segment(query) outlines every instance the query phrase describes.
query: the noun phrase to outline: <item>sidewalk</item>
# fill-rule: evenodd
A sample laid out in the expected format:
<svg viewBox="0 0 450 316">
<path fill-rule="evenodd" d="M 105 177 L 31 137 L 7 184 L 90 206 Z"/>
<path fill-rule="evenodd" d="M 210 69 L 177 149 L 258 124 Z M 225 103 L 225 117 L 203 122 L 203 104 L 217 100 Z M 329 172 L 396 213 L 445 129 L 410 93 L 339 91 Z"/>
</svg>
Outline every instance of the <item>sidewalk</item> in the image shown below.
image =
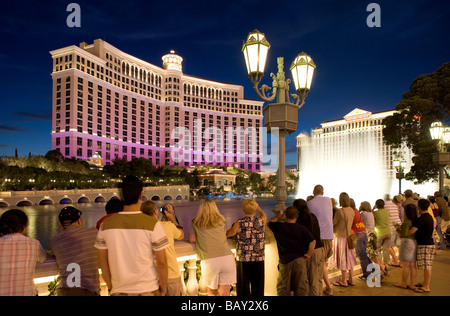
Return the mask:
<svg viewBox="0 0 450 316">
<path fill-rule="evenodd" d="M 388 267 L 388 276 L 384 277 L 380 287 L 374 287 L 370 288 L 365 282 L 358 280 L 356 274 L 354 280 L 355 286 L 344 287 L 332 286 L 333 294 L 335 296 L 450 296 L 450 248 L 443 250 L 438 250 L 434 261 L 433 262 L 432 273 L 430 286 L 431 292 L 429 293 L 417 293 L 412 290 L 399 288 L 394 286 L 395 283 L 401 283 L 402 268 Z M 423 270 L 418 270 L 416 283 L 423 282 Z"/>
</svg>

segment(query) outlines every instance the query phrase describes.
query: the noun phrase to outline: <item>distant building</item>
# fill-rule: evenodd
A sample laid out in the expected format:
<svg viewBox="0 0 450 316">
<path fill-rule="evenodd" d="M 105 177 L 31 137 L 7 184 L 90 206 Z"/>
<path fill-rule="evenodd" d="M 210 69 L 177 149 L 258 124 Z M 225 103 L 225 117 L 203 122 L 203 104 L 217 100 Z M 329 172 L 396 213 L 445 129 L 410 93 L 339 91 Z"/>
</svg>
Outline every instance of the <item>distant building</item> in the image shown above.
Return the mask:
<svg viewBox="0 0 450 316">
<path fill-rule="evenodd" d="M 103 167 L 103 158 L 96 152 L 89 160 L 89 162 L 93 165 L 97 167 Z"/>
<path fill-rule="evenodd" d="M 233 186 L 236 182 L 236 175 L 220 169 L 213 169 L 197 176 L 199 180 L 201 186 L 210 186 L 219 189 L 223 186 L 224 191 L 231 191 Z"/>
<path fill-rule="evenodd" d="M 390 146 L 386 145 L 383 141 L 382 130 L 384 126 L 382 122 L 385 117 L 393 115 L 395 110 L 373 113 L 356 108 L 341 119 L 323 122 L 320 127 L 313 129 L 311 136 L 300 133 L 297 137 L 297 169 L 300 170 L 302 149 L 314 146 L 320 151 L 321 156 L 325 157 L 324 159 L 332 160 L 341 157 L 344 150 L 353 147 L 353 151 L 357 150 L 356 146 L 361 144 L 360 140 L 358 143 L 354 141 L 357 137 L 367 139 L 369 138 L 374 141 L 371 143 L 374 152 L 381 156 L 385 169 L 391 177 L 395 175 L 395 169 L 393 165 L 393 153 Z"/>
<path fill-rule="evenodd" d="M 182 74 L 182 58 L 173 51 L 163 57 L 163 68 L 156 66 L 124 52 L 98 38 L 93 44 L 82 43 L 78 46 L 70 46 L 52 51 L 53 65 L 53 85 L 52 149 L 58 149 L 66 157 L 88 160 L 97 152 L 105 165 L 117 158 L 131 159 L 141 157 L 151 160 L 155 166 L 170 165 L 189 166 L 193 164 L 209 164 L 227 166 L 235 165 L 254 172 L 262 169 L 262 143 L 259 138 L 263 119 L 262 110 L 263 102 L 244 98 L 244 88 L 239 85 L 214 81 Z"/>
<path fill-rule="evenodd" d="M 323 122 L 320 127 L 313 129 L 311 137 L 300 133 L 297 137 L 297 153 L 299 176 L 299 189 L 298 196 L 306 196 L 312 193 L 313 185 L 320 184 L 325 185 L 328 196 L 338 197 L 340 192 L 345 191 L 355 197 L 363 197 L 370 199 L 383 198 L 385 193 L 393 193 L 398 192 L 398 180 L 396 180 L 396 170 L 393 162 L 397 155 L 403 158 L 406 162 L 406 172 L 410 168 L 412 153 L 407 147 L 395 150 L 383 142 L 383 119 L 394 114 L 395 110 L 386 111 L 374 113 L 356 108 L 341 119 Z"/>
</svg>

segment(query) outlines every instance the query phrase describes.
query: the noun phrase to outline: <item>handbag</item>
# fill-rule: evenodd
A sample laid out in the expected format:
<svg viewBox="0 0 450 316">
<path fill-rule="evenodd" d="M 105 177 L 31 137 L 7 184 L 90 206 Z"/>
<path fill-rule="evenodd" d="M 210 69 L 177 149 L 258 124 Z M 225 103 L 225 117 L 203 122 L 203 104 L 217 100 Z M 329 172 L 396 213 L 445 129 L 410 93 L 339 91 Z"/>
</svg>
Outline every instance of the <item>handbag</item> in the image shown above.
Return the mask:
<svg viewBox="0 0 450 316">
<path fill-rule="evenodd" d="M 352 233 L 351 235 L 347 237 L 348 247 L 350 249 L 354 249 L 356 246 L 356 235 Z"/>
<path fill-rule="evenodd" d="M 356 235 L 352 233 L 350 234 L 349 235 L 347 221 L 347 216 L 345 216 L 346 222 L 347 236 L 348 234 L 347 241 L 349 250 L 350 249 L 354 249 L 356 246 Z"/>
</svg>

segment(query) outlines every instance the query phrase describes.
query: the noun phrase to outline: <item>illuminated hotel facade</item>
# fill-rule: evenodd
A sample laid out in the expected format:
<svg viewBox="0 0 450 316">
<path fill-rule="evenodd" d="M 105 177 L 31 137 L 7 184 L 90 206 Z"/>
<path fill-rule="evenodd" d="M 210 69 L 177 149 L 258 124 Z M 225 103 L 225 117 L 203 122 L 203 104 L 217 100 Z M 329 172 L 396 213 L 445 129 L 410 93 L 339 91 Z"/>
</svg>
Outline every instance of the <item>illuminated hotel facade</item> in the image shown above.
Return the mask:
<svg viewBox="0 0 450 316">
<path fill-rule="evenodd" d="M 63 156 L 87 160 L 98 154 L 103 160 L 103 164 L 111 164 L 115 158 L 130 159 L 142 157 L 148 159 L 156 166 L 169 165 L 189 166 L 195 164 L 234 165 L 254 172 L 262 169 L 262 131 L 263 117 L 262 112 L 263 102 L 244 98 L 243 86 L 204 79 L 182 74 L 182 58 L 173 51 L 163 57 L 163 68 L 156 66 L 125 53 L 101 39 L 96 39 L 93 44 L 83 43 L 51 51 L 53 62 L 53 86 L 52 149 L 59 149 Z"/>
<path fill-rule="evenodd" d="M 383 140 L 383 119 L 394 114 L 395 110 L 386 111 L 374 113 L 356 108 L 341 119 L 322 122 L 320 127 L 313 129 L 311 137 L 302 133 L 297 136 L 297 167 L 299 170 L 301 158 L 302 147 L 307 147 L 314 143 L 317 147 L 319 145 L 322 149 L 322 155 L 329 158 L 331 160 L 342 155 L 343 150 L 348 150 L 348 146 L 352 144 L 351 140 L 352 136 L 360 137 L 363 136 L 366 143 L 370 137 L 373 152 L 378 155 L 389 177 L 395 176 L 395 169 L 393 165 L 394 152 L 391 150 L 391 146 L 385 144 Z"/>
<path fill-rule="evenodd" d="M 383 119 L 394 114 L 395 110 L 374 113 L 356 108 L 341 119 L 322 122 L 320 127 L 313 129 L 311 135 L 299 134 L 297 138 L 297 155 L 299 175 L 299 186 L 298 197 L 305 197 L 311 194 L 313 186 L 319 183 L 326 187 L 327 195 L 337 199 L 340 193 L 344 191 L 354 198 L 367 200 L 373 202 L 379 198 L 383 198 L 386 193 L 393 195 L 399 191 L 399 182 L 396 178 L 396 170 L 394 164 L 395 158 L 402 158 L 406 163 L 406 171 L 410 168 L 412 155 L 410 150 L 405 147 L 397 150 L 386 144 L 383 139 Z M 412 188 L 412 184 L 403 180 L 405 186 Z"/>
</svg>

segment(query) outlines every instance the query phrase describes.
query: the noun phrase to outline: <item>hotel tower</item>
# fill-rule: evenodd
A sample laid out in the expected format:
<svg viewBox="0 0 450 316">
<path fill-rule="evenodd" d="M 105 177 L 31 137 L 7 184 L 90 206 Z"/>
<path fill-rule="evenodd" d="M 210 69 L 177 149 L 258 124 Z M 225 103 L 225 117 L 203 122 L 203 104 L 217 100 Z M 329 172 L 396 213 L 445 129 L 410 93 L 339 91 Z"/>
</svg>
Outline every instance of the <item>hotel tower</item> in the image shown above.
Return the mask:
<svg viewBox="0 0 450 316">
<path fill-rule="evenodd" d="M 214 81 L 182 74 L 182 58 L 173 51 L 162 57 L 163 63 L 161 68 L 126 53 L 98 38 L 93 44 L 82 43 L 78 46 L 71 46 L 51 51 L 53 62 L 53 86 L 52 149 L 59 149 L 63 156 L 86 160 L 101 157 L 102 164 L 110 164 L 117 158 L 131 159 L 141 157 L 151 160 L 154 166 L 170 165 L 189 166 L 195 164 L 234 165 L 252 171 L 260 171 L 262 163 L 262 102 L 244 98 L 243 86 Z"/>
</svg>

